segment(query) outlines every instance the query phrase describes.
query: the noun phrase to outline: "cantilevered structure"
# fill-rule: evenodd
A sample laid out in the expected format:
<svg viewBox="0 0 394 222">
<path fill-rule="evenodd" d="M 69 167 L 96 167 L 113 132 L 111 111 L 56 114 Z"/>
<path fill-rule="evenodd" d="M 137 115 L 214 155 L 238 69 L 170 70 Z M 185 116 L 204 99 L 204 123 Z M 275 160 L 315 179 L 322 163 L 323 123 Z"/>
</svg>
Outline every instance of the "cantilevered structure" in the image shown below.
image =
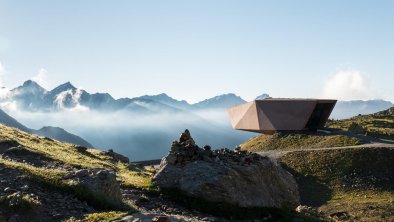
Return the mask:
<svg viewBox="0 0 394 222">
<path fill-rule="evenodd" d="M 336 100 L 314 99 L 282 99 L 269 98 L 262 100 L 257 100 L 236 106 L 228 109 L 229 118 L 234 129 L 268 134 L 272 134 L 277 131 L 291 131 L 316 130 L 323 127 L 328 119 L 337 101 Z"/>
</svg>

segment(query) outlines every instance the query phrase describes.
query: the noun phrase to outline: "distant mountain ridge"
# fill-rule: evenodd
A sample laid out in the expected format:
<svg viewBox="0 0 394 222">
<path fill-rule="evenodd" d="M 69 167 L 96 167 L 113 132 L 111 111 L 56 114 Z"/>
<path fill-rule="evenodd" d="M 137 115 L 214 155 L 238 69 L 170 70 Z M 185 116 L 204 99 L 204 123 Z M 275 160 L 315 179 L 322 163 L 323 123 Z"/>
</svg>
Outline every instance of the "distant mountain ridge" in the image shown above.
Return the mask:
<svg viewBox="0 0 394 222">
<path fill-rule="evenodd" d="M 21 85 L 9 91 L 8 96 L 1 100 L 15 101 L 20 108 L 30 111 L 54 111 L 66 108 L 72 108 L 80 105 L 88 108 L 92 110 L 107 111 L 112 111 L 125 110 L 130 112 L 143 113 L 150 113 L 161 112 L 174 113 L 191 112 L 201 110 L 223 110 L 247 102 L 236 94 L 231 93 L 220 95 L 192 104 L 184 100 L 178 100 L 171 97 L 164 93 L 156 95 L 144 95 L 139 97 L 114 99 L 109 93 L 97 93 L 91 94 L 74 86 L 69 82 L 60 85 L 49 91 L 48 91 L 32 80 L 28 80 Z M 392 107 L 393 103 L 383 100 L 355 100 L 351 101 L 338 101 L 330 118 L 339 119 L 348 118 L 360 114 L 365 114 L 372 113 Z M 265 93 L 256 97 L 256 100 L 271 98 Z"/>
<path fill-rule="evenodd" d="M 27 128 L 27 127 L 20 123 L 15 119 L 10 116 L 2 110 L 0 108 L 0 123 L 9 127 L 11 127 L 19 129 L 25 132 L 30 132 L 31 129 Z"/>
<path fill-rule="evenodd" d="M 10 116 L 2 110 L 0 108 L 0 124 L 2 124 L 6 126 L 16 128 L 25 132 L 34 134 L 46 137 L 64 142 L 70 143 L 93 148 L 93 145 L 92 145 L 88 142 L 80 137 L 70 133 L 61 128 L 57 127 L 53 127 L 49 126 L 43 127 L 39 130 L 31 129 L 18 122 L 17 120 Z"/>
<path fill-rule="evenodd" d="M 338 101 L 331 115 L 331 118 L 338 119 L 343 119 L 348 118 L 359 115 L 360 114 L 362 115 L 369 114 L 377 112 L 388 109 L 389 108 L 394 106 L 393 102 L 382 100 L 365 100 L 367 101 L 359 100 L 354 100 L 350 101 Z"/>
<path fill-rule="evenodd" d="M 187 111 L 203 109 L 226 109 L 232 106 L 247 102 L 240 97 L 232 93 L 220 95 L 194 104 L 190 104 L 184 100 L 177 100 L 164 93 L 156 95 L 146 95 L 133 98 L 128 98 L 114 99 L 109 93 L 97 93 L 91 94 L 74 86 L 69 82 L 60 85 L 49 91 L 40 86 L 39 84 L 31 80 L 27 80 L 22 85 L 10 90 L 5 100 L 16 101 L 18 106 L 26 110 L 35 111 L 55 111 L 64 108 L 71 108 L 80 105 L 85 106 L 93 110 L 108 111 L 120 110 L 139 111 L 148 111 L 151 109 L 155 110 L 160 109 L 171 112 L 176 111 Z"/>
<path fill-rule="evenodd" d="M 38 126 L 47 125 L 60 126 L 71 130 L 94 144 L 95 147 L 103 149 L 112 149 L 127 156 L 132 159 L 137 160 L 160 158 L 168 152 L 166 144 L 172 141 L 176 133 L 187 128 L 192 131 L 197 143 L 210 144 L 214 147 L 235 147 L 256 134 L 234 130 L 229 123 L 226 110 L 230 107 L 247 102 L 234 93 L 220 95 L 191 104 L 184 100 L 177 100 L 164 93 L 156 95 L 145 95 L 137 97 L 116 99 L 107 93 L 92 93 L 79 89 L 69 82 L 60 85 L 51 90 L 47 90 L 31 80 L 25 82 L 20 86 L 10 90 L 6 96 L 0 98 L 0 108 L 4 107 L 5 112 L 16 108 L 21 111 L 16 114 L 18 119 L 31 122 Z M 339 101 L 330 118 L 339 119 L 366 113 L 371 113 L 386 109 L 392 106 L 391 102 L 380 100 L 372 100 L 370 101 L 353 101 L 347 102 Z M 70 140 L 69 135 L 60 128 L 51 127 L 38 130 L 34 133 L 61 140 Z M 7 119 L 8 123 L 18 128 L 23 128 L 18 122 Z M 265 99 L 271 97 L 267 94 L 262 94 L 255 99 Z M 82 143 L 78 138 L 74 139 L 71 143 Z M 60 134 L 63 138 L 55 137 L 54 133 Z M 79 112 L 88 110 L 92 112 Z"/>
<path fill-rule="evenodd" d="M 193 104 L 193 107 L 197 109 L 226 109 L 236 105 L 237 105 L 247 102 L 240 97 L 232 93 L 228 93 L 228 94 L 219 95 L 209 99 L 204 100 L 195 104 Z"/>
</svg>

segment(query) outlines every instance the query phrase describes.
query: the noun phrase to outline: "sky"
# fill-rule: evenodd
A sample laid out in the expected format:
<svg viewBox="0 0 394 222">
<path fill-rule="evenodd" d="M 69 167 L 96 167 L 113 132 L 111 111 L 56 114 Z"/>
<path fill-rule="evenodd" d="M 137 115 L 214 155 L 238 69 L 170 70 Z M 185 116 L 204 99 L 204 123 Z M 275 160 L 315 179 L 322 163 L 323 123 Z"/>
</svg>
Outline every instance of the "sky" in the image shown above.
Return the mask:
<svg viewBox="0 0 394 222">
<path fill-rule="evenodd" d="M 343 99 L 382 99 L 394 101 L 394 12 L 394 1 L 356 1 L 352 0 L 312 1 L 202 0 L 179 1 L 122 0 L 112 1 L 92 0 L 42 1 L 0 0 L 0 86 L 10 88 L 17 86 L 29 79 L 35 80 L 48 89 L 68 81 L 90 92 L 108 92 L 116 98 L 165 93 L 177 99 L 184 99 L 192 103 L 224 93 L 234 93 L 250 101 L 260 94 L 267 93 L 274 97 L 298 97 Z"/>
</svg>

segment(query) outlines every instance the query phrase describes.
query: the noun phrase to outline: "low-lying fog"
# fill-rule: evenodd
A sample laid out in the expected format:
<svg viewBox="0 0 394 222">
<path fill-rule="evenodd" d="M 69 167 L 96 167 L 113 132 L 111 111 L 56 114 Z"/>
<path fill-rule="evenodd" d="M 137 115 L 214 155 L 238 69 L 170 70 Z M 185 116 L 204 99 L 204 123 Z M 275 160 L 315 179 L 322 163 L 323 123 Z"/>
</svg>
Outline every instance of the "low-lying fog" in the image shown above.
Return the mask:
<svg viewBox="0 0 394 222">
<path fill-rule="evenodd" d="M 93 111 L 81 106 L 70 109 L 66 109 L 55 112 L 28 112 L 15 109 L 6 111 L 10 115 L 28 127 L 38 129 L 44 126 L 55 126 L 60 127 L 85 139 L 98 149 L 105 150 L 112 149 L 127 156 L 134 161 L 162 158 L 168 151 L 173 140 L 178 139 L 181 132 L 185 129 L 189 129 L 197 144 L 201 146 L 208 144 L 215 148 L 219 148 L 226 147 L 233 148 L 256 134 L 239 131 L 232 129 L 225 110 L 220 110 L 200 111 L 196 113 L 187 112 L 177 113 L 166 112 L 160 113 L 140 113 L 127 111 L 105 112 Z"/>
</svg>

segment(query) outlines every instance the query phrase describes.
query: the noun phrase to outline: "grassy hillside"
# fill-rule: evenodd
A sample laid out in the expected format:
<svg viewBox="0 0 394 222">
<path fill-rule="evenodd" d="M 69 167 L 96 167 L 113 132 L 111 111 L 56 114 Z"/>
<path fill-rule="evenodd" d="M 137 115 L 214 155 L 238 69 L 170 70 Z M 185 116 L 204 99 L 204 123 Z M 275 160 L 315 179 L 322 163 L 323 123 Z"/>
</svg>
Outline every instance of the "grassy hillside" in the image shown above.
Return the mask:
<svg viewBox="0 0 394 222">
<path fill-rule="evenodd" d="M 295 151 L 284 154 L 279 160 L 283 166 L 289 170 L 295 177 L 299 186 L 302 204 L 317 207 L 319 211 L 332 218 L 339 217 L 345 218 L 346 221 L 358 220 L 367 221 L 394 221 L 394 164 L 394 148 L 381 147 L 379 148 L 358 148 L 310 151 Z"/>
<path fill-rule="evenodd" d="M 394 140 L 394 106 L 393 108 L 372 114 L 355 116 L 349 119 L 339 120 L 329 120 L 325 126 L 329 128 L 335 129 L 331 134 L 317 133 L 277 133 L 273 135 L 259 135 L 247 141 L 241 145 L 241 149 L 254 152 L 261 151 L 275 150 L 279 149 L 284 150 L 305 149 L 314 148 L 337 147 L 357 145 L 363 144 L 368 141 L 361 139 L 355 135 L 359 134 L 374 138 L 386 140 Z"/>
<path fill-rule="evenodd" d="M 75 144 L 87 147 L 94 148 L 94 146 L 82 138 L 76 135 L 70 133 L 59 127 L 57 127 L 45 126 L 38 130 L 32 130 L 31 133 L 39 135 L 39 136 L 48 137 L 62 142 Z"/>
<path fill-rule="evenodd" d="M 100 217 L 105 218 L 108 213 L 109 216 L 122 215 L 134 209 L 125 202 L 122 207 L 113 206 L 105 197 L 99 197 L 94 195 L 88 190 L 78 184 L 68 182 L 65 178 L 68 172 L 80 169 L 100 168 L 112 170 L 116 172 L 117 180 L 124 186 L 143 188 L 147 188 L 151 186 L 150 182 L 151 174 L 148 170 L 129 170 L 126 164 L 116 161 L 111 157 L 100 151 L 92 149 L 82 150 L 76 146 L 26 133 L 15 128 L 10 128 L 0 124 L 0 173 L 4 174 L 11 173 L 19 178 L 23 183 L 30 184 L 38 189 L 43 188 L 43 190 L 52 190 L 61 194 L 74 196 L 92 206 L 99 211 Z M 22 147 L 20 150 L 16 149 L 15 153 L 16 157 L 12 158 L 4 156 L 5 148 L 12 147 Z M 88 219 L 97 217 L 97 212 L 93 214 L 86 213 L 86 217 L 84 221 L 99 221 Z M 6 196 L 0 196 L 0 208 L 2 202 Z M 115 213 L 111 210 L 120 210 L 120 212 Z M 9 184 L 17 184 L 18 180 L 14 180 L 16 181 Z M 0 217 L 1 222 L 3 217 Z"/>
<path fill-rule="evenodd" d="M 0 199 L 0 221 L 5 221 L 14 214 L 29 216 L 35 215 L 36 221 L 58 221 L 53 219 L 58 213 L 45 214 L 46 209 L 59 210 L 57 205 L 61 204 L 62 211 L 67 212 L 68 207 L 73 207 L 75 201 L 88 209 L 83 213 L 73 214 L 69 216 L 61 215 L 64 222 L 103 222 L 112 221 L 134 212 L 136 208 L 143 207 L 154 211 L 165 207 L 166 212 L 187 215 L 189 221 L 197 215 L 203 218 L 206 213 L 227 218 L 238 217 L 242 218 L 257 217 L 290 218 L 294 216 L 309 219 L 305 221 L 314 221 L 314 219 L 290 211 L 271 208 L 240 208 L 234 205 L 222 203 L 215 203 L 190 197 L 186 195 L 182 195 L 178 192 L 174 193 L 165 192 L 155 188 L 151 185 L 152 169 L 135 165 L 131 165 L 134 170 L 130 170 L 128 165 L 117 161 L 103 152 L 92 149 L 82 149 L 74 145 L 62 143 L 54 140 L 26 133 L 16 129 L 0 125 L 0 178 L 7 178 L 1 180 Z M 101 168 L 116 171 L 117 180 L 121 183 L 122 194 L 125 194 L 122 205 L 116 206 L 109 202 L 105 196 L 98 196 L 77 183 L 67 180 L 67 176 L 71 171 L 76 172 L 80 169 L 88 169 L 91 168 Z M 11 204 L 19 194 L 23 195 L 16 206 Z M 21 188 L 27 186 L 33 188 L 32 192 L 26 192 Z M 7 186 L 11 187 L 12 193 L 2 190 Z M 11 148 L 16 156 L 8 155 Z M 46 196 L 51 198 L 39 198 L 36 194 Z M 63 198 L 67 198 L 66 203 L 62 202 Z M 4 180 L 7 185 L 3 187 Z"/>
<path fill-rule="evenodd" d="M 127 165 L 119 162 L 114 162 L 112 158 L 101 151 L 93 149 L 88 149 L 84 152 L 78 151 L 75 145 L 64 143 L 54 140 L 26 133 L 14 128 L 10 128 L 0 124 L 0 141 L 11 141 L 21 145 L 25 148 L 44 157 L 51 159 L 51 161 L 60 163 L 61 165 L 79 168 L 99 168 L 112 169 L 119 173 L 119 180 L 124 183 L 138 187 L 146 187 L 150 186 L 147 178 L 140 176 L 131 176 L 138 173 L 125 169 Z M 27 168 L 29 168 L 29 163 L 18 163 Z M 0 159 L 0 161 L 5 161 L 4 159 Z"/>
<path fill-rule="evenodd" d="M 373 137 L 386 140 L 394 140 L 394 107 L 383 111 L 372 114 L 366 115 L 360 115 L 353 117 L 349 119 L 339 120 L 331 120 L 327 122 L 326 126 L 332 128 L 337 128 L 341 129 L 345 131 L 351 131 L 357 133 L 364 134 Z"/>
<path fill-rule="evenodd" d="M 360 139 L 346 136 L 342 135 L 335 135 L 319 133 L 277 133 L 273 135 L 260 135 L 253 138 L 247 141 L 241 145 L 241 149 L 253 152 L 273 150 L 281 149 L 282 150 L 307 149 L 314 148 L 333 147 L 350 146 L 355 145 L 359 145 L 365 143 Z"/>
<path fill-rule="evenodd" d="M 360 115 L 349 119 L 328 121 L 327 127 L 334 128 L 331 134 L 307 133 L 278 133 L 274 135 L 262 135 L 252 138 L 241 145 L 241 149 L 251 151 L 287 150 L 291 152 L 279 152 L 277 161 L 285 168 L 295 176 L 299 187 L 302 205 L 312 206 L 313 214 L 320 214 L 332 221 L 394 221 L 394 164 L 394 147 L 387 144 L 380 147 L 373 146 L 342 148 L 340 147 L 363 144 L 374 140 L 373 138 L 384 140 L 394 140 L 394 107 L 387 110 L 368 115 Z M 339 147 L 332 149 L 321 149 L 309 150 L 313 148 L 327 148 L 330 147 Z"/>
</svg>

